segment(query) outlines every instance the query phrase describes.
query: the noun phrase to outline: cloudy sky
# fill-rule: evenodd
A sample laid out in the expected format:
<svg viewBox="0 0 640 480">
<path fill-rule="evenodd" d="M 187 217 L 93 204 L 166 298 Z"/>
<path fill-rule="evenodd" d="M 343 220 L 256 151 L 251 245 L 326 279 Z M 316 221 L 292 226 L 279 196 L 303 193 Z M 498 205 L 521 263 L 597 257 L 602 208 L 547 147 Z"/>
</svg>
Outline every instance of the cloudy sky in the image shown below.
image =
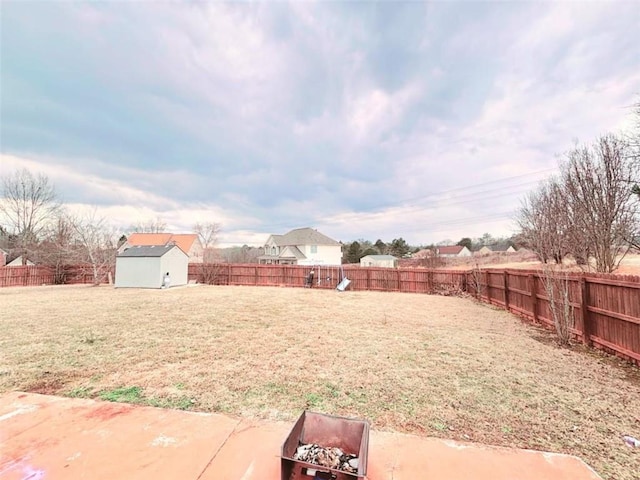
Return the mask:
<svg viewBox="0 0 640 480">
<path fill-rule="evenodd" d="M 555 169 L 559 156 L 577 141 L 588 141 L 605 132 L 628 128 L 632 120 L 629 107 L 640 95 L 640 2 L 627 2 L 295 2 L 29 2 L 3 1 L 1 7 L 0 174 L 24 167 L 47 174 L 71 209 L 94 206 L 122 230 L 134 222 L 161 217 L 173 231 L 188 231 L 197 220 L 222 223 L 221 244 L 262 244 L 269 233 L 279 233 L 309 225 L 338 240 L 404 238 L 412 244 L 514 231 L 513 214 L 523 194 Z"/>
</svg>

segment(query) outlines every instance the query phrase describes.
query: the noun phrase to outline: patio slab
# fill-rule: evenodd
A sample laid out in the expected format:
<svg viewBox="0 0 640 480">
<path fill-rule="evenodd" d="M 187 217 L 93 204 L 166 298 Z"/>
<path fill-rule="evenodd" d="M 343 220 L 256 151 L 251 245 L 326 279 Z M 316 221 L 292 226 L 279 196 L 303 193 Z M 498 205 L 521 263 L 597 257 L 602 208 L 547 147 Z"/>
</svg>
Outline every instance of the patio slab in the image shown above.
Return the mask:
<svg viewBox="0 0 640 480">
<path fill-rule="evenodd" d="M 232 418 L 221 415 L 189 412 L 79 399 L 73 399 L 18 392 L 12 392 L 0 397 L 0 480 L 86 479 L 107 480 L 122 478 L 141 480 L 280 480 L 280 448 L 293 424 L 288 422 L 274 422 Z M 368 480 L 405 480 L 412 479 L 447 480 L 542 480 L 595 480 L 601 478 L 581 460 L 573 456 L 458 442 L 394 433 L 371 431 Z"/>
</svg>

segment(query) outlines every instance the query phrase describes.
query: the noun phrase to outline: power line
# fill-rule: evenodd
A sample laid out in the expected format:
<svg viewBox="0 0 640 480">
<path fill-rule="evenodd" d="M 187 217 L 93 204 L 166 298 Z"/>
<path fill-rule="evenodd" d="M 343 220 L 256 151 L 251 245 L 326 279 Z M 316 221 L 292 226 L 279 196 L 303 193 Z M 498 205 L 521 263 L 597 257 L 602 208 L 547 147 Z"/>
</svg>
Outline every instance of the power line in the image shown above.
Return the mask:
<svg viewBox="0 0 640 480">
<path fill-rule="evenodd" d="M 478 203 L 499 198 L 523 194 L 530 190 L 530 187 L 540 182 L 540 178 L 525 181 L 509 185 L 512 181 L 555 171 L 556 167 L 532 172 L 450 189 L 444 190 L 421 196 L 408 198 L 374 207 L 379 211 L 358 212 L 350 212 L 349 216 L 353 217 L 372 216 L 379 216 L 389 214 L 388 210 L 400 207 L 404 207 L 400 213 L 408 214 L 430 209 L 462 205 L 470 203 Z M 279 227 L 291 228 L 295 227 L 292 222 L 279 222 L 259 227 L 265 230 L 272 230 Z M 462 191 L 466 192 L 447 198 L 439 198 L 447 194 Z M 493 184 L 495 187 L 478 191 L 469 191 Z M 323 219 L 313 218 L 309 224 L 323 223 Z M 485 217 L 474 217 L 467 219 L 463 219 L 459 222 L 472 220 Z M 425 204 L 417 204 L 416 201 L 429 199 Z M 350 221 L 347 217 L 343 222 Z M 406 205 L 407 202 L 412 202 L 412 204 Z M 355 218 L 354 221 L 360 220 Z"/>
<path fill-rule="evenodd" d="M 408 202 L 412 202 L 423 199 L 427 199 L 446 194 L 463 190 L 469 193 L 463 195 L 473 195 L 475 192 L 468 192 L 470 190 L 488 185 L 493 185 L 497 183 L 501 183 L 508 182 L 512 180 L 550 172 L 556 170 L 556 167 L 542 170 L 494 180 L 466 186 L 458 187 L 451 189 L 439 191 L 426 195 L 408 198 L 391 203 L 385 204 L 386 208 L 398 205 L 398 206 Z M 538 183 L 542 179 L 536 179 L 518 184 L 521 185 L 530 185 Z M 491 191 L 495 189 L 484 190 L 487 191 Z"/>
</svg>

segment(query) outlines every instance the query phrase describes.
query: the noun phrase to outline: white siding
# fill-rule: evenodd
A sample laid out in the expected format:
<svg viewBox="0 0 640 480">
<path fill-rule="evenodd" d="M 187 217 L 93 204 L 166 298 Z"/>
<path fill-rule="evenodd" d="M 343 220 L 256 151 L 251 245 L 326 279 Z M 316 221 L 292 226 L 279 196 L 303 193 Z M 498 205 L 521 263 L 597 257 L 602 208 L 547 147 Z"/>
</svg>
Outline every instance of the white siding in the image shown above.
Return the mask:
<svg viewBox="0 0 640 480">
<path fill-rule="evenodd" d="M 397 268 L 398 259 L 377 259 L 366 256 L 360 259 L 360 267 L 372 267 L 393 268 Z"/>
<path fill-rule="evenodd" d="M 342 258 L 341 245 L 317 245 L 316 253 L 311 253 L 311 245 L 297 246 L 307 258 L 298 261 L 298 265 L 341 265 Z"/>
<path fill-rule="evenodd" d="M 188 256 L 177 247 L 170 250 L 161 257 L 116 257 L 116 264 L 115 287 L 144 288 L 161 288 L 164 276 L 166 272 L 170 272 L 171 286 L 186 285 L 188 280 Z"/>
<path fill-rule="evenodd" d="M 161 257 L 161 280 L 166 273 L 169 272 L 172 288 L 173 286 L 186 285 L 188 282 L 188 263 L 189 259 L 187 255 L 177 248 L 174 248 Z"/>
<path fill-rule="evenodd" d="M 163 279 L 161 265 L 161 257 L 116 257 L 116 264 L 115 287 L 152 288 L 161 288 Z"/>
</svg>

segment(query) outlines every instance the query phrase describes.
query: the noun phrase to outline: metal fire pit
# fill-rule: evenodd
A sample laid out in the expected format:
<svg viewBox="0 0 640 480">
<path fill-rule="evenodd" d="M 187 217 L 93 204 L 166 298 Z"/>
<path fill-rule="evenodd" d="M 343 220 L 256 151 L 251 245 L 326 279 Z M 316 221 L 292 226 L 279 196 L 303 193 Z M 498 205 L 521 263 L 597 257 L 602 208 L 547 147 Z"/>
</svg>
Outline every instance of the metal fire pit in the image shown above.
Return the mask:
<svg viewBox="0 0 640 480">
<path fill-rule="evenodd" d="M 366 475 L 367 465 L 369 434 L 369 423 L 365 420 L 352 419 L 305 411 L 298 419 L 284 443 L 282 448 L 281 463 L 281 480 L 349 480 L 360 479 Z M 324 467 L 294 459 L 299 444 L 313 444 L 325 447 L 338 447 L 347 454 L 356 454 L 359 460 L 357 473 L 353 474 L 340 470 Z"/>
</svg>

